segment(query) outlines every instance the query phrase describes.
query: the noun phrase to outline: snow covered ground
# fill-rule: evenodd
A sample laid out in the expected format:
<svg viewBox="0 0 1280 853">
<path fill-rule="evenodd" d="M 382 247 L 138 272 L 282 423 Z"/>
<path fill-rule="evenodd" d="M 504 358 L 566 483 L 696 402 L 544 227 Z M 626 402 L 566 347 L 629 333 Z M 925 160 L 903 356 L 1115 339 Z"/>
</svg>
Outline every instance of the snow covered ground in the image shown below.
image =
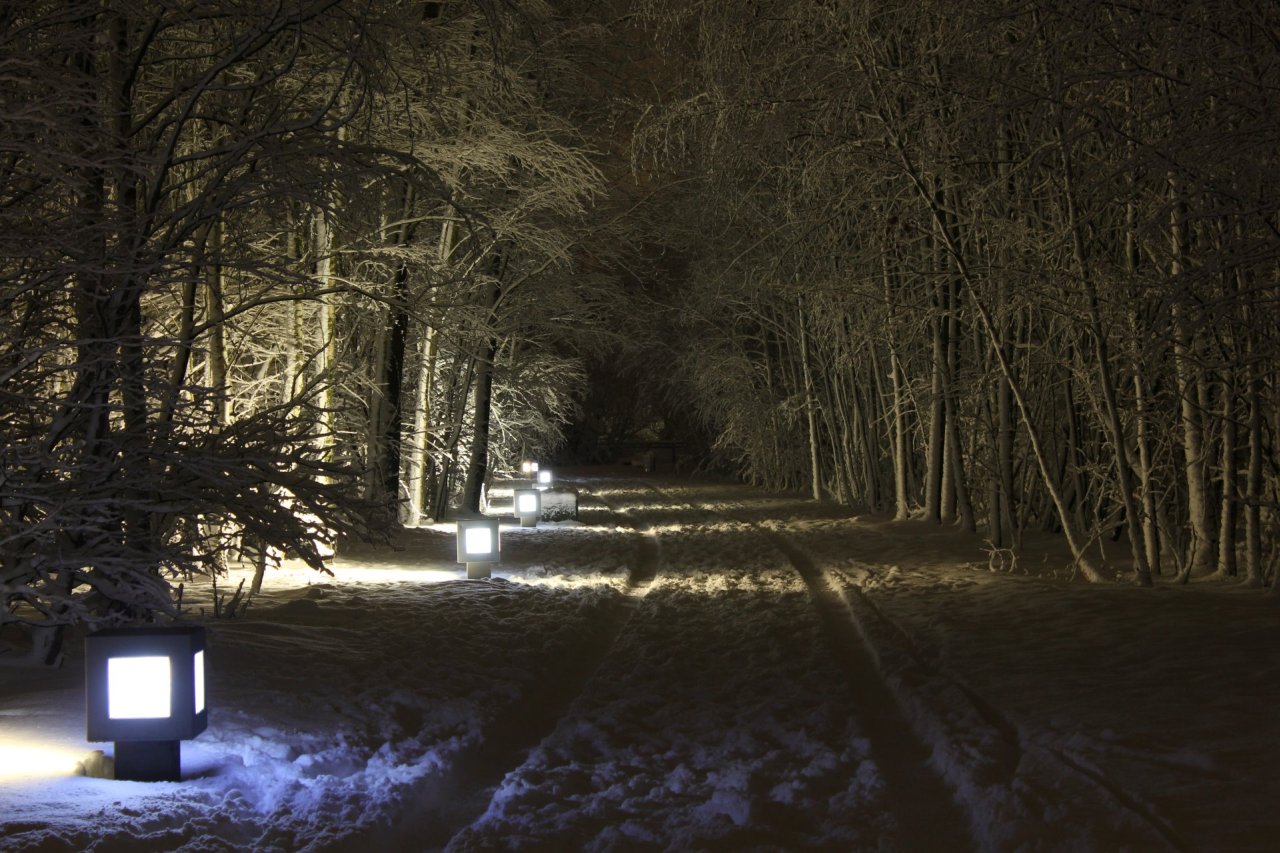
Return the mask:
<svg viewBox="0 0 1280 853">
<path fill-rule="evenodd" d="M 1050 544 L 1013 565 L 991 565 L 980 538 L 919 523 L 852 516 L 836 507 L 736 486 L 602 468 L 569 478 L 579 494 L 579 520 L 503 529 L 503 559 L 491 580 L 467 581 L 454 561 L 451 525 L 406 530 L 395 549 L 348 549 L 327 578 L 295 566 L 279 570 L 242 617 L 204 621 L 209 630 L 210 728 L 183 746 L 184 782 L 144 784 L 75 776 L 75 763 L 100 745 L 84 742 L 82 662 L 75 643 L 61 671 L 0 667 L 0 850 L 760 850 L 1273 850 L 1280 836 L 1276 775 L 1280 762 L 1280 606 L 1263 594 L 1211 581 L 1151 589 L 1081 584 Z"/>
</svg>

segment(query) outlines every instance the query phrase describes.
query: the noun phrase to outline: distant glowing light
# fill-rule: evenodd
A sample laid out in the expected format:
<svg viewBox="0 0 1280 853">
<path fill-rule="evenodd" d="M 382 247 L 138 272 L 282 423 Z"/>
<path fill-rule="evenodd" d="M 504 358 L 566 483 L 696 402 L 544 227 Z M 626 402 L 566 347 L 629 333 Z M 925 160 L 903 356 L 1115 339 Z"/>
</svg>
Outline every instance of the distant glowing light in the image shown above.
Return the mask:
<svg viewBox="0 0 1280 853">
<path fill-rule="evenodd" d="M 538 500 L 536 495 L 527 493 L 523 493 L 519 496 L 518 509 L 518 514 L 524 515 L 527 514 L 533 514 L 538 512 Z"/>
<path fill-rule="evenodd" d="M 538 471 L 538 483 L 542 485 L 549 485 L 552 481 L 552 474 L 551 470 L 547 469 Z"/>
<path fill-rule="evenodd" d="M 108 658 L 108 717 L 112 719 L 160 719 L 170 717 L 171 673 L 169 656 L 138 656 Z M 196 713 L 203 709 L 203 696 L 198 694 Z M 202 675 L 203 658 L 198 653 L 197 660 Z"/>
</svg>

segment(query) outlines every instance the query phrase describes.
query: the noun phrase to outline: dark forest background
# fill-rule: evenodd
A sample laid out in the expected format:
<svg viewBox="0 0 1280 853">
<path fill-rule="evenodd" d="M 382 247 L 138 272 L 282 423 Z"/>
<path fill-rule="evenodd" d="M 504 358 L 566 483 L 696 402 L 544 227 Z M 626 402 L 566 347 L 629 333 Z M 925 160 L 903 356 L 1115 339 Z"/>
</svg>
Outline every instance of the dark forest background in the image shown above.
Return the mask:
<svg viewBox="0 0 1280 853">
<path fill-rule="evenodd" d="M 1217 575 L 1277 587 L 1280 337 L 1280 8 L 1239 0 L 1181 4 L 1060 0 L 952 2 L 594 0 L 34 0 L 0 4 L 0 624 L 47 631 L 179 612 L 182 584 L 223 572 L 229 562 L 295 555 L 320 568 L 333 541 L 479 509 L 482 485 L 528 458 L 610 462 L 636 442 L 676 442 L 681 464 L 858 507 L 979 530 L 994 550 L 1014 556 L 1028 530 L 1061 533 L 1084 579 L 1152 581 Z"/>
</svg>

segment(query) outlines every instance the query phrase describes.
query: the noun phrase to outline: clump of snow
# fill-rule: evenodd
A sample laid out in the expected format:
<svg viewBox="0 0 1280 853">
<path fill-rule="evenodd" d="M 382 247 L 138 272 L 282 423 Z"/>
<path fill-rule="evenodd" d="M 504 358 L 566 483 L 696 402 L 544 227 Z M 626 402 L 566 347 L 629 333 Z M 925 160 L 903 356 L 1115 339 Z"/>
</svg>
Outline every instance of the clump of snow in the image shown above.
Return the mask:
<svg viewBox="0 0 1280 853">
<path fill-rule="evenodd" d="M 921 522 L 851 517 L 838 507 L 738 486 L 614 471 L 577 474 L 579 521 L 503 528 L 502 558 L 490 580 L 463 580 L 446 523 L 405 531 L 387 548 L 345 546 L 329 577 L 286 562 L 240 618 L 214 620 L 208 596 L 188 589 L 187 603 L 209 628 L 209 729 L 183 746 L 183 783 L 130 783 L 74 775 L 76 762 L 112 745 L 85 743 L 81 653 L 73 644 L 61 671 L 0 666 L 0 851 L 171 850 L 487 849 L 526 846 L 542 849 L 898 849 L 931 830 L 910 825 L 934 788 L 913 788 L 898 745 L 882 742 L 866 714 L 896 716 L 923 746 L 921 759 L 978 849 L 1270 849 L 1280 827 L 1265 784 L 1280 760 L 1277 716 L 1280 613 L 1265 595 L 1217 581 L 1149 590 L 1080 584 L 1051 546 L 1014 564 L 989 560 L 980 539 Z M 893 699 L 873 708 L 851 678 L 841 619 Z"/>
</svg>

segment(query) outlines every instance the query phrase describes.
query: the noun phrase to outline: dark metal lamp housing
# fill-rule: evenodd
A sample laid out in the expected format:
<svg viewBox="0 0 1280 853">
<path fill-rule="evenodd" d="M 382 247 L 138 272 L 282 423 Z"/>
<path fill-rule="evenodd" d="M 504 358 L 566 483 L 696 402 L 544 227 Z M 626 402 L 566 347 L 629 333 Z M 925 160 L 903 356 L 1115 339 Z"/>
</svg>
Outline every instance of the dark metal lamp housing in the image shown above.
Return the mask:
<svg viewBox="0 0 1280 853">
<path fill-rule="evenodd" d="M 181 779 L 180 740 L 193 738 L 207 728 L 208 714 L 205 693 L 205 628 L 196 626 L 103 629 L 87 636 L 85 661 L 87 736 L 88 741 L 115 741 L 115 778 L 139 781 L 177 781 Z"/>
</svg>

